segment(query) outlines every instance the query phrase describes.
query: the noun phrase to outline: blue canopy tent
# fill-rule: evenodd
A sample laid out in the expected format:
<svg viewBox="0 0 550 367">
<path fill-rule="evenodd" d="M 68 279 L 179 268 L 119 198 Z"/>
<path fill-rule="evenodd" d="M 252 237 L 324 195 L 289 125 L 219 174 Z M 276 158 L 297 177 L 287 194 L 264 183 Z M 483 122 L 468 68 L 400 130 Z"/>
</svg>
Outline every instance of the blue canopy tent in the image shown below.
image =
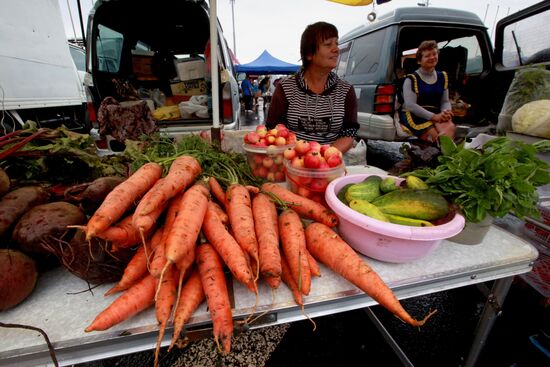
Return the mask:
<svg viewBox="0 0 550 367">
<path fill-rule="evenodd" d="M 274 57 L 265 49 L 260 56 L 252 62 L 245 64 L 241 64 L 235 65 L 236 72 L 240 73 L 244 73 L 260 75 L 271 74 L 291 74 L 296 72 L 300 69 L 300 65 L 291 64 L 278 59 Z"/>
</svg>

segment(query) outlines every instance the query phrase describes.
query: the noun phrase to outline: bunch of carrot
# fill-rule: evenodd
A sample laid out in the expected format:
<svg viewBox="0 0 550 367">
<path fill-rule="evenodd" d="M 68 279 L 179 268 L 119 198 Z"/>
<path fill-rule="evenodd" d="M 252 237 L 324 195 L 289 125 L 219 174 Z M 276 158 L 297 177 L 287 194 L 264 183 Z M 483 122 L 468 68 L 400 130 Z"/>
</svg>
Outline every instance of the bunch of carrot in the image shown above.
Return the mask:
<svg viewBox="0 0 550 367">
<path fill-rule="evenodd" d="M 304 308 L 304 297 L 310 293 L 313 277 L 320 276 L 319 261 L 346 278 L 410 325 L 421 325 L 425 322 L 414 320 L 402 307 L 393 293 L 378 276 L 331 228 L 339 224 L 336 215 L 323 205 L 295 194 L 278 184 L 266 183 L 260 187 L 248 186 L 234 182 L 224 187 L 213 176 L 200 180 L 201 168 L 194 158 L 182 155 L 174 161 L 167 174 L 161 178 L 162 170 L 156 163 L 147 163 L 112 191 L 85 226 L 87 238 L 98 237 L 110 240 L 117 247 L 137 246 L 137 250 L 119 282 L 106 292 L 106 296 L 119 292 L 124 292 L 94 319 L 85 331 L 104 330 L 154 305 L 160 329 L 155 356 L 157 366 L 160 346 L 166 328 L 172 319 L 174 331 L 169 351 L 176 344 L 185 325 L 202 302 L 207 301 L 212 320 L 214 338 L 220 351 L 230 353 L 233 327 L 230 299 L 222 268 L 227 267 L 235 279 L 257 294 L 260 276 L 274 290 L 283 282 L 288 286 L 297 304 Z M 312 223 L 305 227 L 302 218 L 309 219 Z"/>
</svg>

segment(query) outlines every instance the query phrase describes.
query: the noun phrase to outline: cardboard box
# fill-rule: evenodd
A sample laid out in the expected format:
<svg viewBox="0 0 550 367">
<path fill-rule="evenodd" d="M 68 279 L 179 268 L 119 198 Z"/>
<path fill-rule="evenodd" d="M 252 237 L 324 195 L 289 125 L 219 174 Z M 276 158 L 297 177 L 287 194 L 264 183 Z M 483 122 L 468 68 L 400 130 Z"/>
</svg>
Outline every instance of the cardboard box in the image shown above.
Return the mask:
<svg viewBox="0 0 550 367">
<path fill-rule="evenodd" d="M 159 80 L 154 74 L 152 68 L 152 64 L 153 56 L 145 55 L 132 55 L 132 70 L 138 80 Z"/>
<path fill-rule="evenodd" d="M 178 59 L 174 61 L 178 76 L 181 81 L 193 80 L 198 79 L 203 79 L 205 76 L 205 63 L 203 59 L 197 58 L 187 58 L 183 59 Z"/>
<path fill-rule="evenodd" d="M 191 80 L 183 81 L 171 84 L 171 88 L 173 96 L 184 96 L 203 95 L 207 93 L 206 87 L 206 83 L 204 79 L 195 79 Z"/>
</svg>

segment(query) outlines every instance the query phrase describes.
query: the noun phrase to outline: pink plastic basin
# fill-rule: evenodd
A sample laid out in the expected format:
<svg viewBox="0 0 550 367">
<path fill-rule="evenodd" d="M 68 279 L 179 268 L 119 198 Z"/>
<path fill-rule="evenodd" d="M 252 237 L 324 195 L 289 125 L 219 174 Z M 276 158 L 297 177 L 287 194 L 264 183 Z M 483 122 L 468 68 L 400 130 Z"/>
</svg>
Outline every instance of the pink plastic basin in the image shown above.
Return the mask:
<svg viewBox="0 0 550 367">
<path fill-rule="evenodd" d="M 338 178 L 330 182 L 325 193 L 325 198 L 328 205 L 339 217 L 339 233 L 345 241 L 357 251 L 365 255 L 378 260 L 395 263 L 410 262 L 425 256 L 438 247 L 442 240 L 453 236 L 461 232 L 465 224 L 465 218 L 457 213 L 448 223 L 431 227 L 415 227 L 383 222 L 364 215 L 350 208 L 338 199 L 337 194 L 345 185 L 360 182 L 372 174 L 355 174 Z M 383 178 L 391 176 L 376 174 Z M 399 182 L 404 179 L 395 177 Z"/>
</svg>

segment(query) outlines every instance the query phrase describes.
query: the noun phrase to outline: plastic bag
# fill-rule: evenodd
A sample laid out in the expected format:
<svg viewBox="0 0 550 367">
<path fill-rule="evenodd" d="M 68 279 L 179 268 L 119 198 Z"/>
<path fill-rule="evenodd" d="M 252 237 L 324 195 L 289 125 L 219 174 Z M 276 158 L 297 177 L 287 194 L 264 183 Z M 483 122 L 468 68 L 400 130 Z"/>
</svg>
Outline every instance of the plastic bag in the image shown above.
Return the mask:
<svg viewBox="0 0 550 367">
<path fill-rule="evenodd" d="M 350 166 L 354 165 L 365 166 L 367 163 L 367 143 L 362 139 L 358 141 L 354 141 L 353 147 L 344 154 L 344 161 L 346 166 Z"/>
<path fill-rule="evenodd" d="M 528 67 L 528 68 L 517 70 L 505 98 L 502 108 L 499 115 L 497 126 L 497 132 L 502 134 L 512 130 L 512 116 L 517 110 L 525 104 L 536 100 L 545 99 L 550 99 L 550 71 L 544 69 L 539 67 Z"/>
</svg>

